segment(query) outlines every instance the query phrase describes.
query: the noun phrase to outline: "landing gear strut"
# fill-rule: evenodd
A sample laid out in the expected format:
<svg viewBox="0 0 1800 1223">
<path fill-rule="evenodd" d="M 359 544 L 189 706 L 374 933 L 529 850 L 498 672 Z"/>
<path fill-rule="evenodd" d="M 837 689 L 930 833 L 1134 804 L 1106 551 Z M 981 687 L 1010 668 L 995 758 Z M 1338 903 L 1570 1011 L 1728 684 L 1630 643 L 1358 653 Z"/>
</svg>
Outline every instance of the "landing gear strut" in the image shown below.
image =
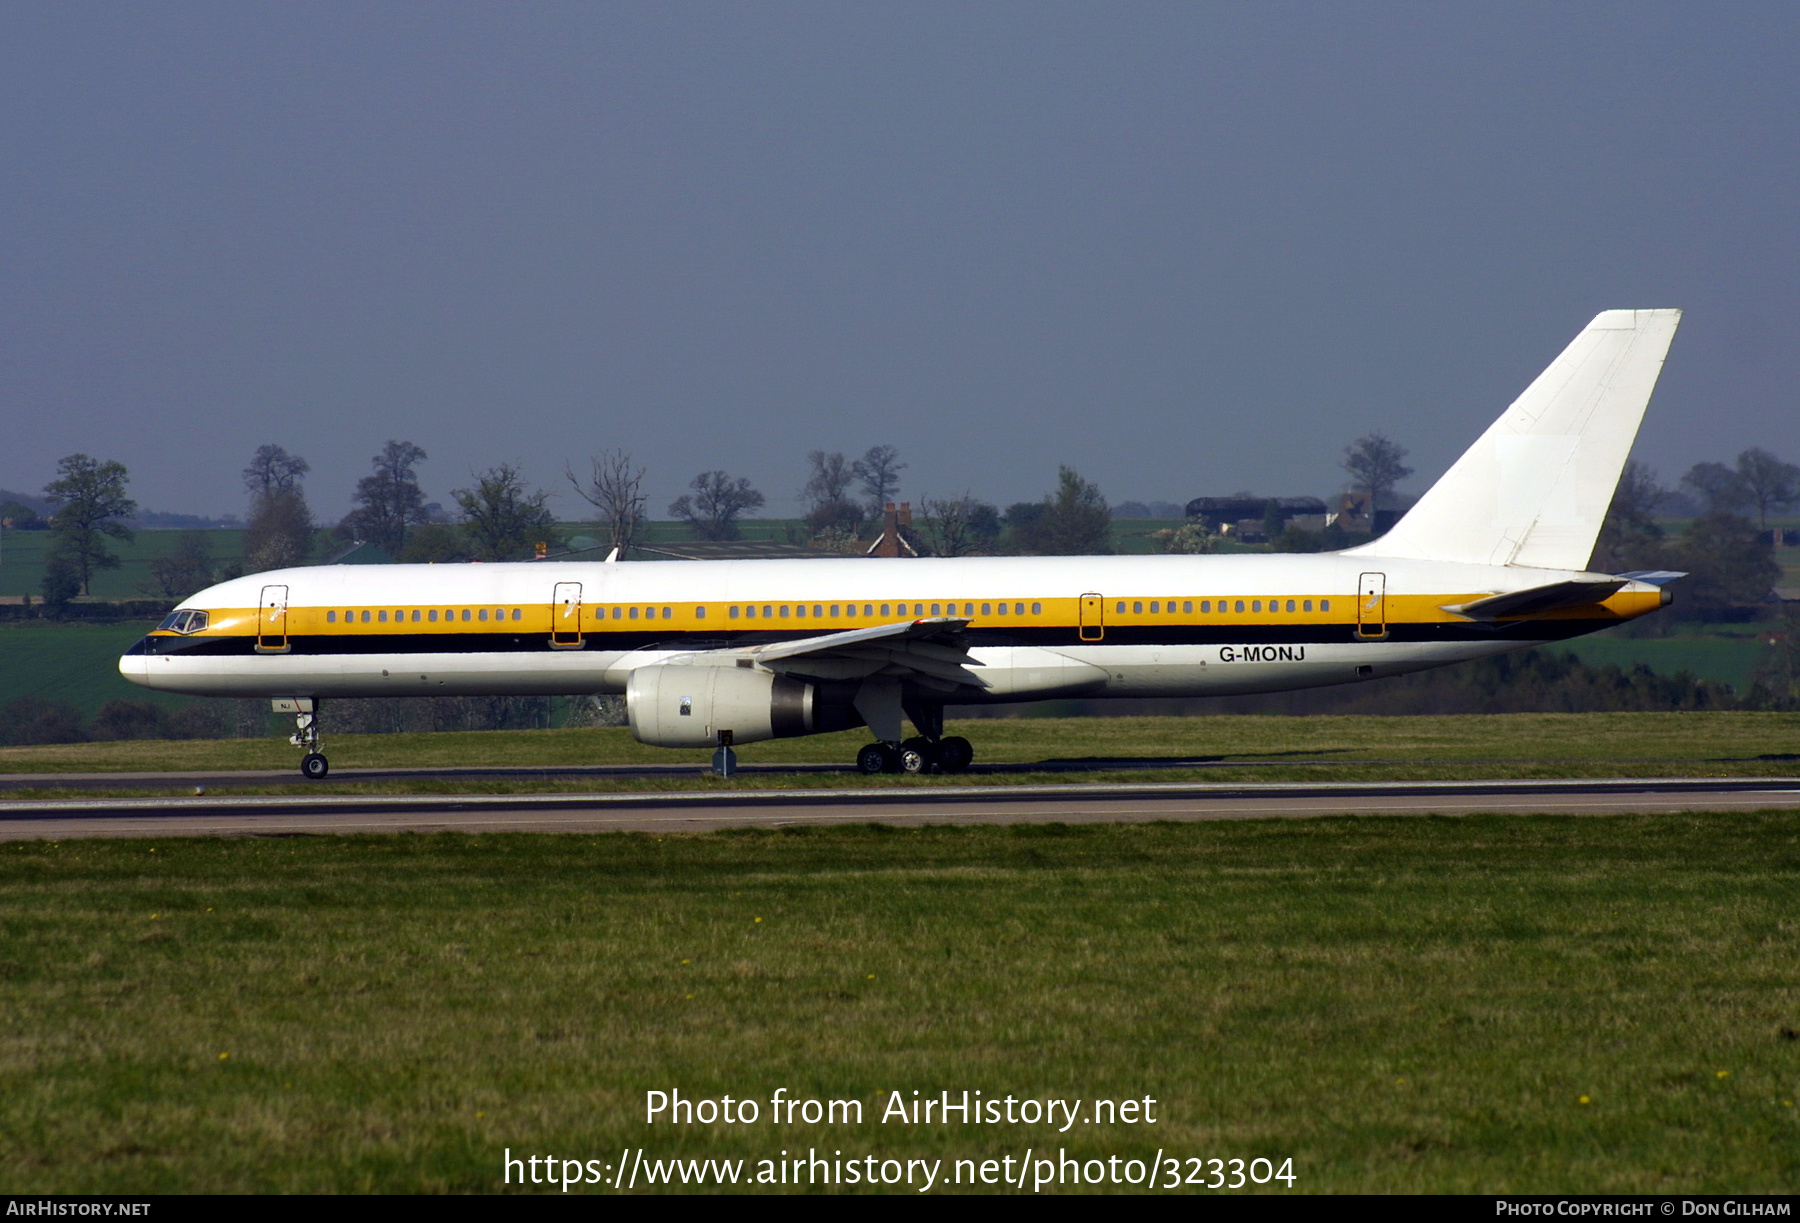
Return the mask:
<svg viewBox="0 0 1800 1223">
<path fill-rule="evenodd" d="M 320 749 L 320 735 L 317 720 L 318 715 L 315 700 L 301 700 L 274 701 L 277 712 L 290 712 L 294 713 L 296 732 L 288 738 L 291 745 L 306 750 L 299 769 L 305 777 L 314 780 L 324 779 L 329 771 L 329 762 Z"/>
</svg>

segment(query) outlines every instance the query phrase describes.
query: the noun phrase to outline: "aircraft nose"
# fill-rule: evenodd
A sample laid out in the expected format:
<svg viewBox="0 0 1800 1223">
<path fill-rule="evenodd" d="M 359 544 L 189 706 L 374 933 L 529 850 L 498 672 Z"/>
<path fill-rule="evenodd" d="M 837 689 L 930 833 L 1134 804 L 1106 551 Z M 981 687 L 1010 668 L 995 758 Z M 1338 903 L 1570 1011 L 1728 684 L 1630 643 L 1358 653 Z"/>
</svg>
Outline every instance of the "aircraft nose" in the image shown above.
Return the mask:
<svg viewBox="0 0 1800 1223">
<path fill-rule="evenodd" d="M 149 686 L 148 677 L 148 666 L 150 659 L 146 646 L 147 639 L 140 641 L 118 659 L 118 670 L 122 676 L 133 683 L 142 686 Z"/>
</svg>

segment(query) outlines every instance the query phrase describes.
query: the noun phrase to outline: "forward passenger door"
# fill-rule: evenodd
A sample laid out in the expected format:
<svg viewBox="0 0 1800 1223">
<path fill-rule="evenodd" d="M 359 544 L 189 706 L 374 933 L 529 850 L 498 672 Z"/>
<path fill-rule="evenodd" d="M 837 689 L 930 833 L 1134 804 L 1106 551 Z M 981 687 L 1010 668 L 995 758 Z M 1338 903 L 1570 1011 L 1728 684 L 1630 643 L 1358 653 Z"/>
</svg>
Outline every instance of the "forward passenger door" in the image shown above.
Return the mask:
<svg viewBox="0 0 1800 1223">
<path fill-rule="evenodd" d="M 287 622 L 289 588 L 285 585 L 270 585 L 262 587 L 257 616 L 256 650 L 260 653 L 286 653 L 289 649 Z"/>
<path fill-rule="evenodd" d="M 565 582 L 555 584 L 552 603 L 552 621 L 551 644 L 553 648 L 580 648 L 582 644 L 580 629 L 581 619 L 582 587 L 579 582 Z"/>
</svg>

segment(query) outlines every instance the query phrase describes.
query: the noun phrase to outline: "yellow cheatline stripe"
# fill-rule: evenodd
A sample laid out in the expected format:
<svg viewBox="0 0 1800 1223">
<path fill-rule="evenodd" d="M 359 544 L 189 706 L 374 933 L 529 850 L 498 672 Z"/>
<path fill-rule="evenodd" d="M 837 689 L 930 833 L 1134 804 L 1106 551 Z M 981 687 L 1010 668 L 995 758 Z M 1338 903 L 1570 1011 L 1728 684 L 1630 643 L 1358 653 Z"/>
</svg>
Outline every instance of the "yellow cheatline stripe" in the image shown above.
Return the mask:
<svg viewBox="0 0 1800 1223">
<path fill-rule="evenodd" d="M 832 631 L 934 615 L 965 615 L 963 608 L 973 602 L 972 622 L 980 627 L 1074 627 L 1081 623 L 1081 598 L 1009 600 L 1009 614 L 981 614 L 982 606 L 996 606 L 999 600 L 887 600 L 885 616 L 881 600 L 858 600 L 856 617 L 841 614 L 848 602 L 736 601 L 740 609 L 755 605 L 757 616 L 730 618 L 731 603 L 581 604 L 578 626 L 570 626 L 559 604 L 422 606 L 289 607 L 285 615 L 287 635 L 321 635 L 602 632 L 663 628 L 691 631 L 756 631 L 770 627 Z M 1105 596 L 1102 623 L 1107 627 L 1182 625 L 1250 627 L 1293 624 L 1348 625 L 1356 622 L 1356 596 L 1336 595 L 1177 597 L 1182 606 L 1192 602 L 1194 611 L 1167 612 L 1169 599 Z M 1489 591 L 1424 595 L 1389 594 L 1384 598 L 1384 622 L 1393 625 L 1466 621 L 1441 607 L 1484 597 Z M 1599 604 L 1561 610 L 1541 618 L 1557 620 L 1630 619 L 1661 607 L 1661 592 L 1619 592 Z M 258 608 L 210 609 L 204 636 L 244 636 L 258 633 Z M 1028 609 L 1022 617 L 1010 609 L 1021 602 Z M 343 621 L 348 611 L 357 615 L 353 623 Z M 764 617 L 764 607 L 775 609 L 775 616 Z M 1030 614 L 1035 603 L 1043 612 Z"/>
</svg>

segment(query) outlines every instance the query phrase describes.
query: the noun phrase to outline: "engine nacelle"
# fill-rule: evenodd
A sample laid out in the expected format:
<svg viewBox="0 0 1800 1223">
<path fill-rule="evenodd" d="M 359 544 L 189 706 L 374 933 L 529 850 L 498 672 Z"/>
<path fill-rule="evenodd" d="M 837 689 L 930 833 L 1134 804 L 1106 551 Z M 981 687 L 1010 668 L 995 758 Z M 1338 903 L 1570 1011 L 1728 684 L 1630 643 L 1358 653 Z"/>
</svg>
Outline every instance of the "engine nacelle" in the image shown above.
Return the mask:
<svg viewBox="0 0 1800 1223">
<path fill-rule="evenodd" d="M 718 744 L 721 731 L 729 731 L 731 743 L 739 744 L 814 733 L 816 692 L 813 685 L 768 671 L 727 666 L 663 664 L 635 668 L 630 673 L 626 691 L 629 723 L 635 737 L 642 743 L 665 747 L 709 747 Z"/>
</svg>

